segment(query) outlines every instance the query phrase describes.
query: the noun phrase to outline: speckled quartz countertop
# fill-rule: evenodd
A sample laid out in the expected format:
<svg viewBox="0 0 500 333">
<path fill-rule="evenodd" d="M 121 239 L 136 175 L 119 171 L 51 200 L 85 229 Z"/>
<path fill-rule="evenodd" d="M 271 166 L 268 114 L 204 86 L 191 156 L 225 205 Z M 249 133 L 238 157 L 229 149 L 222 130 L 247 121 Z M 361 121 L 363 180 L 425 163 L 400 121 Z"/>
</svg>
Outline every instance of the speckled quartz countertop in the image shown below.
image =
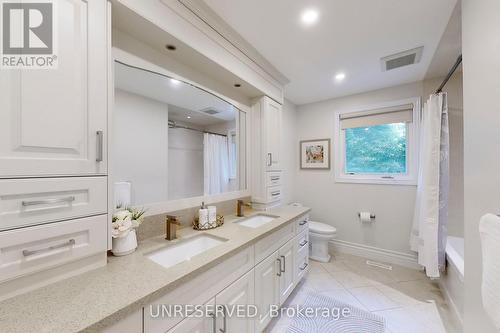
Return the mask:
<svg viewBox="0 0 500 333">
<path fill-rule="evenodd" d="M 98 332 L 104 327 L 125 317 L 202 272 L 212 267 L 247 246 L 252 244 L 301 215 L 310 211 L 305 207 L 285 206 L 268 211 L 264 213 L 280 217 L 258 228 L 248 228 L 232 222 L 242 219 L 235 216 L 225 216 L 225 224 L 219 228 L 200 232 L 187 227 L 178 230 L 178 241 L 166 241 L 163 235 L 140 242 L 137 251 L 130 255 L 122 257 L 108 257 L 108 264 L 104 267 L 67 279 L 10 299 L 0 302 L 0 333 L 21 332 L 25 333 L 34 332 Z M 145 254 L 160 248 L 173 245 L 185 238 L 197 235 L 203 232 L 229 240 L 203 253 L 169 268 L 165 268 L 146 258 Z M 247 216 L 254 215 L 259 212 L 246 212 Z"/>
</svg>

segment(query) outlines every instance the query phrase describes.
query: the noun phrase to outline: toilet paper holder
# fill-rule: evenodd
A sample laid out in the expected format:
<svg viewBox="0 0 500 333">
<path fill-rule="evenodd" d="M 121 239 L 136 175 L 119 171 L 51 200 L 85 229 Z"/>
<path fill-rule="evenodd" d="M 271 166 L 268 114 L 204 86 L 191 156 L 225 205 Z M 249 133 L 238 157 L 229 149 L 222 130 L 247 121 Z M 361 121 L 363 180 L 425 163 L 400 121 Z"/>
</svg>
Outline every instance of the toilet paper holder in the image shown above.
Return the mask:
<svg viewBox="0 0 500 333">
<path fill-rule="evenodd" d="M 372 213 L 371 212 L 370 217 L 371 219 L 375 219 L 376 217 L 376 215 Z M 357 213 L 358 217 L 361 217 L 361 213 L 359 212 Z"/>
</svg>

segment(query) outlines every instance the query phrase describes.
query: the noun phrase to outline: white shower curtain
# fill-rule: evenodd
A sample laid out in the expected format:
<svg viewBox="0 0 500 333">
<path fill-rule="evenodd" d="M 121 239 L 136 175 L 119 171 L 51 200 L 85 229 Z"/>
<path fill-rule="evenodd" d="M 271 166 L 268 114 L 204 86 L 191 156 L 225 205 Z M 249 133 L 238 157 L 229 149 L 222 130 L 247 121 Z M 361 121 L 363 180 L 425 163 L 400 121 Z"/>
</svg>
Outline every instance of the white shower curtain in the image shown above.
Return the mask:
<svg viewBox="0 0 500 333">
<path fill-rule="evenodd" d="M 420 162 L 415 210 L 410 243 L 412 250 L 418 252 L 418 263 L 425 267 L 427 276 L 431 278 L 438 278 L 445 263 L 445 251 L 447 232 L 449 177 L 449 135 L 447 97 L 446 93 L 432 94 L 425 104 L 421 115 L 420 134 Z"/>
<path fill-rule="evenodd" d="M 204 133 L 204 152 L 203 156 L 204 160 L 204 194 L 207 195 L 223 193 L 228 189 L 229 181 L 229 159 L 228 142 L 227 137 L 219 135 Z"/>
</svg>

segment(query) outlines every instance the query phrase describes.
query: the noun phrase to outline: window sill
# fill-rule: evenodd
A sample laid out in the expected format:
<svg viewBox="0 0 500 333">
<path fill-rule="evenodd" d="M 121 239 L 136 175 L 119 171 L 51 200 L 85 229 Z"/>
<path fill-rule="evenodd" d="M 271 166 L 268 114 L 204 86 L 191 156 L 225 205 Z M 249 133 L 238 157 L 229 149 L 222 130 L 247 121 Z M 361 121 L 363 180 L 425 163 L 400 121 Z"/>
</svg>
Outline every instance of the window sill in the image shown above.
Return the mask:
<svg viewBox="0 0 500 333">
<path fill-rule="evenodd" d="M 335 176 L 335 182 L 340 183 L 366 184 L 390 185 L 416 186 L 418 182 L 414 179 L 391 179 L 369 178 L 358 178 L 346 176 Z"/>
</svg>

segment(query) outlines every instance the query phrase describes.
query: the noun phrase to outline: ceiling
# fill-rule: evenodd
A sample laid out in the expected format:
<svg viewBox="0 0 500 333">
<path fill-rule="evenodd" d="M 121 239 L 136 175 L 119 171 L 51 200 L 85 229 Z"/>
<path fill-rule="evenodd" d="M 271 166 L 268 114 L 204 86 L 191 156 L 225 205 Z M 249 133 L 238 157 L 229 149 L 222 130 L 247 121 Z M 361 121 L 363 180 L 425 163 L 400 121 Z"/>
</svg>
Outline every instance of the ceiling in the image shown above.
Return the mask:
<svg viewBox="0 0 500 333">
<path fill-rule="evenodd" d="M 286 87 L 285 97 L 299 105 L 356 93 L 378 89 L 421 80 L 425 78 L 431 63 L 436 64 L 431 73 L 446 72 L 456 59 L 445 59 L 447 52 L 441 52 L 444 58 L 440 61 L 432 61 L 456 4 L 457 0 L 379 0 L 375 1 L 363 0 L 314 0 L 308 1 L 272 0 L 204 0 L 213 10 L 291 81 Z M 420 63 L 385 72 L 381 70 L 380 58 L 424 45 L 423 55 Z M 304 26 L 300 20 L 301 11 L 312 7 L 319 11 L 319 20 L 311 26 Z M 339 71 L 345 73 L 347 77 L 341 82 L 336 82 L 334 78 Z"/>
<path fill-rule="evenodd" d="M 165 103 L 169 105 L 169 119 L 202 126 L 207 126 L 229 121 L 234 121 L 237 109 L 232 105 L 225 101 L 209 93 L 191 85 L 143 70 L 130 67 L 116 62 L 114 71 L 115 75 L 115 87 L 130 92 Z M 219 113 L 212 115 L 207 114 L 202 111 L 212 109 L 219 111 Z"/>
</svg>

